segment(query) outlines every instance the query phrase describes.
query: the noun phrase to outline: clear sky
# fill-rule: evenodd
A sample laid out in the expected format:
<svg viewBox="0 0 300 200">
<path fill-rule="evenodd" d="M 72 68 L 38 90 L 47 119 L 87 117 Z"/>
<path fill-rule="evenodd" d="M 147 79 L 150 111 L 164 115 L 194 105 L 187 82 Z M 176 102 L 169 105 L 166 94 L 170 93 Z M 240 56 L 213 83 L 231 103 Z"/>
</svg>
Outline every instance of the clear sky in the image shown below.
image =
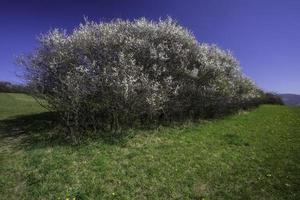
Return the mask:
<svg viewBox="0 0 300 200">
<path fill-rule="evenodd" d="M 71 1 L 57 0 L 22 0 L 18 1 L 12 0 L 0 0 L 0 80 L 16 82 L 22 82 L 18 75 L 22 74 L 22 69 L 14 64 L 15 56 L 31 51 L 36 44 L 36 36 L 47 31 L 51 28 L 63 28 L 69 31 L 83 21 L 83 16 L 87 16 L 90 20 L 99 21 L 108 21 L 114 18 L 132 19 L 142 17 L 155 20 L 170 16 L 192 31 L 200 42 L 213 43 L 225 49 L 230 49 L 240 62 L 244 73 L 251 78 L 263 89 L 282 93 L 293 93 L 300 94 L 300 0 L 105 0 L 101 1 L 75 0 Z"/>
</svg>

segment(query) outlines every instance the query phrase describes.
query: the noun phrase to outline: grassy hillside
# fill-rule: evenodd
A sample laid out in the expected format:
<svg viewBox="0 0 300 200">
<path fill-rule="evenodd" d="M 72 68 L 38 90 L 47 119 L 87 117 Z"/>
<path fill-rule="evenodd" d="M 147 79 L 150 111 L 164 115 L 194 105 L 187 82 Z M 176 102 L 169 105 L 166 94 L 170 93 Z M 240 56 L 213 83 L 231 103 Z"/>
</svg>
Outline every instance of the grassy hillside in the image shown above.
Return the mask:
<svg viewBox="0 0 300 200">
<path fill-rule="evenodd" d="M 175 127 L 163 127 L 153 130 L 141 130 L 129 131 L 128 135 L 121 138 L 90 138 L 79 145 L 72 145 L 59 137 L 59 131 L 55 128 L 55 120 L 41 108 L 28 96 L 17 94 L 0 94 L 0 134 L 0 199 L 128 199 L 300 199 L 300 173 L 300 108 L 291 108 L 284 106 L 264 105 L 252 111 L 238 114 L 221 119 Z"/>
<path fill-rule="evenodd" d="M 28 97 L 30 96 L 24 94 L 10 93 L 0 93 L 0 120 L 5 119 L 10 117 L 14 117 L 20 115 L 26 115 L 38 113 L 45 111 L 45 109 L 41 108 L 32 97 Z"/>
</svg>

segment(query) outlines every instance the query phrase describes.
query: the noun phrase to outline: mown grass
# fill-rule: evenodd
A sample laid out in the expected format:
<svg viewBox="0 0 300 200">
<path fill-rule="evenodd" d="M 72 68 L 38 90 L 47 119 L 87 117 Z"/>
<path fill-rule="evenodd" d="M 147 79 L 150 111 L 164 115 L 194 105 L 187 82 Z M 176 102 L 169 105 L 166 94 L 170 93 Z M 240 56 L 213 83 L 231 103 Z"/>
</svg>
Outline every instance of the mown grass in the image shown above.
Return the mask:
<svg viewBox="0 0 300 200">
<path fill-rule="evenodd" d="M 0 199 L 150 199 L 300 199 L 300 173 L 300 109 L 283 106 L 264 105 L 252 111 L 241 113 L 221 119 L 172 127 L 162 127 L 152 130 L 131 130 L 124 137 L 100 138 L 86 138 L 80 145 L 73 145 L 59 136 L 59 129 L 55 129 L 55 118 L 41 108 L 28 96 L 16 94 L 0 94 L 0 131 L 1 135 L 0 142 Z"/>
</svg>

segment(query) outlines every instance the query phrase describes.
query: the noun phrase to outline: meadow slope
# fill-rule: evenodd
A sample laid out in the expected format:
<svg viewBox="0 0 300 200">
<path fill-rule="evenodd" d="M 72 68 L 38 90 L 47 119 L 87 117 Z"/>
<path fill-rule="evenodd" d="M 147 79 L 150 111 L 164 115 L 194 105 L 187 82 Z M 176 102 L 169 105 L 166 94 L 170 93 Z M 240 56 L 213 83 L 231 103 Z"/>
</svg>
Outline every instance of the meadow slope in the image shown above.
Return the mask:
<svg viewBox="0 0 300 200">
<path fill-rule="evenodd" d="M 169 127 L 161 127 L 151 130 L 131 130 L 125 137 L 110 137 L 88 138 L 79 145 L 73 145 L 60 137 L 60 133 L 55 124 L 55 117 L 50 113 L 45 112 L 31 97 L 21 94 L 0 94 L 0 199 L 150 199 L 300 199 L 300 108 L 283 106 L 263 105 L 254 110 L 237 114 L 220 119 Z"/>
</svg>

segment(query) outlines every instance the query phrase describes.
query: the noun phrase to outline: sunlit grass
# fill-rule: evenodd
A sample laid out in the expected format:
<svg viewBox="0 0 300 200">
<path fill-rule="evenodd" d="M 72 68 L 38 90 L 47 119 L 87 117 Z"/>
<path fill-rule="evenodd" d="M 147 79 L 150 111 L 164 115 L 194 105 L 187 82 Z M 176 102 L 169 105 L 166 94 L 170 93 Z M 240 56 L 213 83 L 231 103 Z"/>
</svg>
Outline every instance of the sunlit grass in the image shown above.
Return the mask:
<svg viewBox="0 0 300 200">
<path fill-rule="evenodd" d="M 0 120 L 3 119 L 18 116 L 16 115 L 33 114 L 43 112 L 45 111 L 45 109 L 38 105 L 34 99 L 34 98 L 24 94 L 8 93 L 0 93 Z"/>
<path fill-rule="evenodd" d="M 0 199 L 64 199 L 68 198 L 85 199 L 299 199 L 300 173 L 299 157 L 300 153 L 300 109 L 283 106 L 264 105 L 252 111 L 241 113 L 221 119 L 172 127 L 162 127 L 152 130 L 131 130 L 126 136 L 119 138 L 88 138 L 79 145 L 73 145 L 57 136 L 57 132 L 48 114 L 40 114 L 43 110 L 27 96 L 16 94 L 0 94 L 0 130 L 1 134 L 0 147 Z M 14 119 L 13 117 L 22 114 L 29 116 Z"/>
</svg>

